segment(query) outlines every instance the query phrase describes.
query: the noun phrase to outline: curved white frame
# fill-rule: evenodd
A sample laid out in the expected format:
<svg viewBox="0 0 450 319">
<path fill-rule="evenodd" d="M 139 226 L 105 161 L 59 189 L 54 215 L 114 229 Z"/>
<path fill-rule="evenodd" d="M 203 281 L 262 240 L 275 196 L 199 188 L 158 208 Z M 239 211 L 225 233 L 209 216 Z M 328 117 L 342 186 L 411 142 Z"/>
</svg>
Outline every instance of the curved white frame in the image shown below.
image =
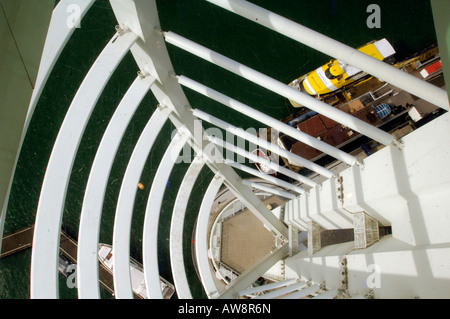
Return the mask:
<svg viewBox="0 0 450 319">
<path fill-rule="evenodd" d="M 213 234 L 216 232 L 217 223 L 226 217 L 221 216 L 226 213 L 229 208 L 229 207 L 233 205 L 233 211 L 234 209 L 234 205 L 236 202 L 240 202 L 238 198 L 236 198 L 230 202 L 224 207 L 222 209 L 218 215 L 214 220 L 212 224 L 210 233 Z M 227 282 L 228 282 L 220 271 L 219 267 L 216 262 L 213 256 L 211 256 L 211 260 L 212 268 L 216 270 L 216 277 L 221 279 L 222 281 Z M 209 239 L 208 244 L 210 248 L 209 247 L 209 251 L 213 245 L 213 240 L 212 236 L 209 236 Z M 257 196 L 268 196 L 272 193 L 270 191 L 266 193 L 256 193 Z M 243 206 L 242 209 L 236 212 L 237 213 L 241 212 L 244 208 Z M 247 184 L 248 183 L 244 183 L 248 180 L 243 180 L 243 184 Z M 273 190 L 274 189 L 270 187 L 266 187 L 271 189 Z"/>
<path fill-rule="evenodd" d="M 169 242 L 170 248 L 170 258 L 173 277 L 177 295 L 181 299 L 192 299 L 192 295 L 189 286 L 185 270 L 183 246 L 183 233 L 184 221 L 189 198 L 192 190 L 199 174 L 204 167 L 205 163 L 201 155 L 197 155 L 189 167 L 185 175 L 178 191 L 173 210 L 170 229 L 170 238 Z"/>
<path fill-rule="evenodd" d="M 209 229 L 209 217 L 212 206 L 218 192 L 223 183 L 223 179 L 216 175 L 213 178 L 206 192 L 201 204 L 197 221 L 195 233 L 195 256 L 201 281 L 208 298 L 215 298 L 219 296 L 219 292 L 214 282 L 214 278 L 210 264 L 208 253 L 208 242 L 207 238 Z"/>
<path fill-rule="evenodd" d="M 181 150 L 188 140 L 189 136 L 181 131 L 179 131 L 172 140 L 161 161 L 154 178 L 147 203 L 143 228 L 143 258 L 144 272 L 148 297 L 152 299 L 163 299 L 160 283 L 158 259 L 158 236 L 159 219 L 163 198 L 170 175 Z"/>
<path fill-rule="evenodd" d="M 114 251 L 113 260 L 113 271 L 114 285 L 116 298 L 121 299 L 132 299 L 133 295 L 131 283 L 130 266 L 130 231 L 135 198 L 140 177 L 149 154 L 160 131 L 166 122 L 170 113 L 169 108 L 157 108 L 146 125 L 134 149 L 128 164 L 122 183 L 117 204 L 113 232 L 113 247 Z"/>
<path fill-rule="evenodd" d="M 110 121 L 98 148 L 89 176 L 84 197 L 80 220 L 80 226 L 78 234 L 77 269 L 77 275 L 78 293 L 80 298 L 96 299 L 100 298 L 99 286 L 98 257 L 97 258 L 101 216 L 104 198 L 109 175 L 118 149 L 128 125 L 140 104 L 142 100 L 148 92 L 155 79 L 150 76 L 143 78 L 138 76 L 130 87 L 117 108 Z"/>
<path fill-rule="evenodd" d="M 82 83 L 73 100 L 62 124 L 49 160 L 43 183 L 39 202 L 37 210 L 32 252 L 31 275 L 31 298 L 56 298 L 58 294 L 57 288 L 59 239 L 62 216 L 65 202 L 65 198 L 72 167 L 81 138 L 85 127 L 100 95 L 113 72 L 138 37 L 133 32 L 126 32 L 120 36 L 117 34 L 112 38 L 93 65 Z M 48 269 L 53 269 L 53 272 L 48 272 Z"/>
</svg>

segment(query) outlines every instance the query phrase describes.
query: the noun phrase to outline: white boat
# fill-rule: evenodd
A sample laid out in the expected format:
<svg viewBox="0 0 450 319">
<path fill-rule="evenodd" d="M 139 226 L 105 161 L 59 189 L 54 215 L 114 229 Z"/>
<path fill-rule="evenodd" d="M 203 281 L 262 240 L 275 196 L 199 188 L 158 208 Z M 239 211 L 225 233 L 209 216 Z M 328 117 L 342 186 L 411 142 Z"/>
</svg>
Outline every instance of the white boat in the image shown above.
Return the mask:
<svg viewBox="0 0 450 319">
<path fill-rule="evenodd" d="M 276 175 L 276 171 L 275 170 L 271 168 L 266 166 L 259 163 L 255 163 L 256 166 L 260 172 L 270 175 L 274 176 Z M 270 160 L 266 153 L 260 149 L 255 149 L 252 153 L 258 156 L 267 160 Z"/>
<path fill-rule="evenodd" d="M 146 299 L 148 298 L 143 270 L 143 266 L 138 262 L 132 258 L 130 258 L 130 271 L 132 288 L 134 293 L 141 298 Z M 105 244 L 99 244 L 98 255 L 99 262 L 112 274 L 113 272 L 113 250 L 111 245 Z M 170 299 L 172 296 L 175 290 L 173 285 L 162 277 L 160 277 L 160 282 L 162 294 L 164 299 Z"/>
</svg>

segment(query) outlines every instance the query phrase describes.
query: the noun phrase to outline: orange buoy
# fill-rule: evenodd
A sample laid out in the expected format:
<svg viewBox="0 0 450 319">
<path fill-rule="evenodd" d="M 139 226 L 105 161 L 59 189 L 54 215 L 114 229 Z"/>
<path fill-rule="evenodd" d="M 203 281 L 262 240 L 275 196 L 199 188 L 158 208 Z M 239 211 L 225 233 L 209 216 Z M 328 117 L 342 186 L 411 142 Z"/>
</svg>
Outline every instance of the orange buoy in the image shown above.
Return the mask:
<svg viewBox="0 0 450 319">
<path fill-rule="evenodd" d="M 141 183 L 139 183 L 138 186 L 138 188 L 142 190 L 143 188 L 144 190 L 144 185 Z"/>
</svg>

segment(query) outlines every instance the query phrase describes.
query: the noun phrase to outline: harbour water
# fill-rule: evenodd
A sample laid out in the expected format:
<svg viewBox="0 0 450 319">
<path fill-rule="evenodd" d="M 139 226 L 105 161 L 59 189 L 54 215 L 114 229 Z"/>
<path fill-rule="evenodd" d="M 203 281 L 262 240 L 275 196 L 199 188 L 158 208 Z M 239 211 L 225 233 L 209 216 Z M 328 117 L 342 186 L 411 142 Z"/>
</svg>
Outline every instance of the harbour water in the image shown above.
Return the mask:
<svg viewBox="0 0 450 319">
<path fill-rule="evenodd" d="M 116 19 L 107 0 L 97 0 L 66 47 L 53 71 L 35 111 L 20 156 L 12 187 L 5 228 L 5 233 L 33 224 L 42 182 L 50 154 L 60 126 L 77 89 L 95 59 L 115 32 Z M 329 61 L 329 57 L 202 0 L 158 0 L 158 4 L 162 30 L 173 31 L 285 83 Z M 336 39 L 353 47 L 357 47 L 376 39 L 387 38 L 397 51 L 396 59 L 400 60 L 435 43 L 436 39 L 430 4 L 428 0 L 411 0 L 407 2 L 398 0 L 317 0 L 313 1 L 301 0 L 254 0 L 252 2 Z M 96 150 L 111 116 L 129 86 L 136 76 L 137 68 L 132 56 L 128 54 L 115 73 L 100 99 L 87 126 L 75 160 L 67 194 L 62 227 L 67 234 L 76 239 L 84 191 Z M 276 118 L 284 118 L 294 111 L 288 100 L 167 44 L 176 73 L 188 76 Z M 114 163 L 108 183 L 102 216 L 100 242 L 111 243 L 115 209 L 123 175 L 134 146 L 158 102 L 149 94 L 138 109 L 126 132 Z M 167 122 L 151 153 L 141 178 L 144 189 L 138 191 L 134 210 L 131 234 L 131 255 L 137 260 L 142 260 L 142 227 L 147 200 L 154 175 L 164 152 L 169 143 L 174 126 Z M 0 260 L 0 298 L 29 298 L 29 286 L 31 249 Z M 172 282 L 169 255 L 169 231 L 171 215 L 178 188 L 187 167 L 186 162 L 176 165 L 169 180 L 163 202 L 158 242 L 160 275 Z M 189 202 L 184 238 L 187 271 L 194 298 L 206 298 L 197 277 L 191 258 L 191 237 L 202 196 L 213 174 L 205 168 L 198 179 Z M 186 94 L 193 108 L 198 108 L 244 129 L 263 127 L 260 123 L 244 117 L 225 107 L 185 89 Z M 367 7 L 374 2 L 380 6 L 381 28 L 367 27 Z M 60 298 L 76 298 L 77 292 L 66 285 L 66 278 L 60 275 Z M 102 298 L 112 298 L 109 294 L 102 292 Z"/>
</svg>

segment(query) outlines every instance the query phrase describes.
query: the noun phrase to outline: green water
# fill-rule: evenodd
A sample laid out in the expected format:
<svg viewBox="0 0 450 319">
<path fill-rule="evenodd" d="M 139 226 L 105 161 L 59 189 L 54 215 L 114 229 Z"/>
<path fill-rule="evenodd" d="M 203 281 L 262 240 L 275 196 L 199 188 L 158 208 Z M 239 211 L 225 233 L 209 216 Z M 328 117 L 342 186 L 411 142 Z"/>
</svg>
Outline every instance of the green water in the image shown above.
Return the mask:
<svg viewBox="0 0 450 319">
<path fill-rule="evenodd" d="M 12 187 L 5 228 L 5 233 L 33 224 L 41 186 L 49 157 L 60 126 L 77 89 L 96 57 L 114 34 L 115 18 L 107 0 L 98 0 L 92 7 L 66 47 L 53 71 L 35 111 L 20 156 Z M 328 57 L 260 26 L 201 0 L 157 0 L 162 28 L 178 33 L 285 83 L 327 62 Z M 381 29 L 369 29 L 366 25 L 367 7 L 374 0 L 324 0 L 320 1 L 254 0 L 255 3 L 354 47 L 375 39 L 386 37 L 397 51 L 399 60 L 436 42 L 430 4 L 425 0 L 397 1 L 375 1 L 381 8 Z M 122 62 L 104 91 L 87 126 L 75 160 L 66 199 L 62 227 L 71 237 L 77 237 L 83 194 L 98 144 L 118 103 L 136 76 L 137 67 L 130 53 Z M 276 118 L 283 118 L 292 113 L 293 109 L 287 100 L 178 49 L 168 44 L 169 53 L 177 74 L 183 74 L 237 99 Z M 134 146 L 157 103 L 150 93 L 137 110 L 119 148 L 108 183 L 102 216 L 100 242 L 111 243 L 115 209 L 123 175 Z M 139 261 L 142 257 L 142 227 L 147 199 L 153 178 L 163 154 L 170 141 L 173 125 L 167 122 L 147 161 L 141 179 L 146 188 L 137 193 L 131 232 L 131 255 Z M 29 280 L 31 250 L 0 260 L 0 298 L 29 298 Z M 178 187 L 187 168 L 186 163 L 175 166 L 165 193 L 160 221 L 159 250 L 160 274 L 171 281 L 168 238 L 171 214 Z M 191 234 L 202 196 L 213 174 L 204 168 L 195 186 L 188 208 L 184 239 L 188 278 L 194 298 L 205 298 L 191 261 Z M 193 108 L 201 109 L 235 125 L 245 128 L 263 126 L 191 91 L 184 90 Z M 60 298 L 76 298 L 76 290 L 67 288 L 65 278 L 60 276 Z M 111 298 L 108 294 L 102 292 L 102 297 Z"/>
</svg>

